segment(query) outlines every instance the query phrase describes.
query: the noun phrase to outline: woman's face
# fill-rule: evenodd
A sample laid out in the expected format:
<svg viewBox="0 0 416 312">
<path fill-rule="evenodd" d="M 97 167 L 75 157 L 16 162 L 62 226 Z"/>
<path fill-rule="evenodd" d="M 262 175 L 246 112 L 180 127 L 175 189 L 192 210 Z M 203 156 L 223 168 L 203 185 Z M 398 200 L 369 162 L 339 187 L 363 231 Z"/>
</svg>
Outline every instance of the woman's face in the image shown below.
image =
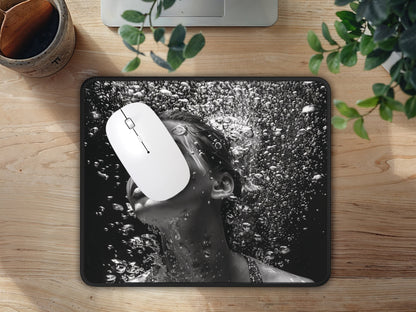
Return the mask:
<svg viewBox="0 0 416 312">
<path fill-rule="evenodd" d="M 155 201 L 145 196 L 135 184 L 131 178 L 127 183 L 127 197 L 134 209 L 137 217 L 143 222 L 149 224 L 157 226 L 174 218 L 184 216 L 197 207 L 203 207 L 211 205 L 211 191 L 215 181 L 214 174 L 194 149 L 190 148 L 190 144 L 194 144 L 192 136 L 187 130 L 188 126 L 182 126 L 187 123 L 176 121 L 172 121 L 168 120 L 163 122 L 182 151 L 190 169 L 191 177 L 189 183 L 181 192 L 171 199 L 164 201 Z"/>
</svg>

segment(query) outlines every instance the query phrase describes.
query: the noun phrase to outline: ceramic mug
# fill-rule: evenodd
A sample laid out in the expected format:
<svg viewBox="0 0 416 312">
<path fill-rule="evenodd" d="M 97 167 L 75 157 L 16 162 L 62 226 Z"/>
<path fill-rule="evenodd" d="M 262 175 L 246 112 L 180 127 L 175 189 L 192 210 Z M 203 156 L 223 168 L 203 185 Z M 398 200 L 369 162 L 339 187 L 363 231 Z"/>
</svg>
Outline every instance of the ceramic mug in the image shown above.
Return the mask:
<svg viewBox="0 0 416 312">
<path fill-rule="evenodd" d="M 64 67 L 70 59 L 74 51 L 75 45 L 75 31 L 69 11 L 64 0 L 48 0 L 54 7 L 57 11 L 59 16 L 59 22 L 57 31 L 54 38 L 48 47 L 33 57 L 20 59 L 15 59 L 7 57 L 0 53 L 0 64 L 18 72 L 26 76 L 33 77 L 43 77 L 52 75 Z M 0 0 L 0 8 L 4 11 L 6 11 L 15 5 L 24 1 L 14 0 Z"/>
</svg>

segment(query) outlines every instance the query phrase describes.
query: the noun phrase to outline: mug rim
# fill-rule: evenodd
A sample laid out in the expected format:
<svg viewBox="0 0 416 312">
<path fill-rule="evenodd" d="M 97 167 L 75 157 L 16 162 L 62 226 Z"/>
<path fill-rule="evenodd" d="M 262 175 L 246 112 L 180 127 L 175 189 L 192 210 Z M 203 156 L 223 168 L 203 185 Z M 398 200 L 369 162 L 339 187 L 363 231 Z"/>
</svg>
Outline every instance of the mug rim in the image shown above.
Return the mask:
<svg viewBox="0 0 416 312">
<path fill-rule="evenodd" d="M 59 39 L 63 37 L 62 34 L 64 33 L 66 25 L 68 22 L 68 18 L 64 19 L 65 14 L 68 15 L 68 10 L 64 0 L 48 0 L 54 7 L 58 12 L 59 19 L 58 26 L 57 30 L 53 39 L 49 45 L 43 50 L 39 53 L 31 57 L 27 58 L 20 59 L 10 58 L 3 55 L 0 51 L 0 63 L 4 63 L 4 61 L 7 63 L 15 63 L 13 64 L 25 63 L 29 61 L 36 60 L 41 58 L 50 50 L 54 48 L 59 45 Z"/>
</svg>

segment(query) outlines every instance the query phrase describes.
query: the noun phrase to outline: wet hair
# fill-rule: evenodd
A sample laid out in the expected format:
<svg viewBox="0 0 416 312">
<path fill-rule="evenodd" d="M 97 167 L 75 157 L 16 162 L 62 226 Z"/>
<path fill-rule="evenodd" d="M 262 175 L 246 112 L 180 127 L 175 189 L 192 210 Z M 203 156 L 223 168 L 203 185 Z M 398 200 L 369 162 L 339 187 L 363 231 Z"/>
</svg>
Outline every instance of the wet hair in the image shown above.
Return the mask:
<svg viewBox="0 0 416 312">
<path fill-rule="evenodd" d="M 203 159 L 210 169 L 215 172 L 228 172 L 232 177 L 234 181 L 234 189 L 233 194 L 239 198 L 241 195 L 241 178 L 239 173 L 232 166 L 233 157 L 231 153 L 230 144 L 221 132 L 213 128 L 204 122 L 198 116 L 182 111 L 165 111 L 159 116 L 162 121 L 166 120 L 181 122 L 180 127 L 180 133 L 175 133 L 175 127 L 172 134 L 183 135 L 191 139 L 191 143 L 184 147 L 190 152 L 195 155 L 194 159 L 199 157 Z"/>
</svg>

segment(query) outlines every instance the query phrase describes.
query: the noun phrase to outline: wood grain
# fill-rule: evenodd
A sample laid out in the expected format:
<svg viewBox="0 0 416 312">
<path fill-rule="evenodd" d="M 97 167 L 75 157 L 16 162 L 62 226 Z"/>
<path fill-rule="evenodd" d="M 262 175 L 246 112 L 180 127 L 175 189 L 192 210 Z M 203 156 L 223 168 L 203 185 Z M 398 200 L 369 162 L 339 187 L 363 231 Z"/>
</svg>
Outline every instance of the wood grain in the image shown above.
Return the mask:
<svg viewBox="0 0 416 312">
<path fill-rule="evenodd" d="M 123 46 L 115 30 L 103 26 L 100 20 L 99 1 L 66 0 L 78 34 L 76 50 L 69 64 L 57 74 L 43 79 L 27 78 L 0 66 L 0 311 L 264 311 L 414 311 L 416 304 L 416 176 L 416 119 L 408 120 L 403 115 L 395 113 L 393 124 L 382 121 L 377 114 L 370 115 L 365 123 L 372 141 L 368 142 L 356 137 L 350 128 L 344 131 L 333 130 L 332 155 L 333 167 L 332 248 L 332 277 L 326 285 L 316 288 L 122 288 L 95 288 L 84 285 L 79 276 L 79 90 L 83 80 L 96 75 L 122 76 L 120 71 L 133 55 Z M 266 28 L 203 28 L 208 43 L 199 57 L 186 62 L 175 74 L 181 76 L 310 76 L 307 63 L 313 53 L 307 45 L 306 34 L 309 29 L 319 32 L 322 21 L 326 21 L 332 31 L 336 8 L 331 0 L 280 0 L 279 20 L 274 26 Z M 368 72 L 363 71 L 363 58 L 356 67 L 341 69 L 341 74 L 332 75 L 322 66 L 320 76 L 328 80 L 332 88 L 333 97 L 352 103 L 370 95 L 372 83 L 389 81 L 389 75 L 381 68 Z M 138 71 L 129 75 L 154 76 L 167 75 L 165 71 L 155 67 L 147 57 Z M 149 40 L 142 48 L 162 54 L 167 52 Z M 195 28 L 188 31 L 195 33 L 201 30 Z M 398 99 L 406 98 L 400 93 Z"/>
</svg>

